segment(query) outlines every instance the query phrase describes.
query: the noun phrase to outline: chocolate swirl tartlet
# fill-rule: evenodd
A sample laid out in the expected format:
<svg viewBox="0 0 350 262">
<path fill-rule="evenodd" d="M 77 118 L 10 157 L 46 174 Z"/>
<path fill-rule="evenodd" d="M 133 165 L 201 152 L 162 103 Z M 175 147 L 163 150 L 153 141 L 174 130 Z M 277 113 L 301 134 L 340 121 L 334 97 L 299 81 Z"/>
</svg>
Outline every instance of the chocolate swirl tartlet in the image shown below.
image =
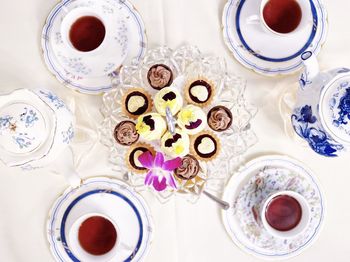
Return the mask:
<svg viewBox="0 0 350 262">
<path fill-rule="evenodd" d="M 125 146 L 129 146 L 133 144 L 139 139 L 139 135 L 137 132 L 135 123 L 131 121 L 122 121 L 115 127 L 114 132 L 114 137 L 116 141 L 120 144 Z"/>
<path fill-rule="evenodd" d="M 213 134 L 209 132 L 202 132 L 197 135 L 192 141 L 191 148 L 192 153 L 198 158 L 205 161 L 209 161 L 215 158 L 218 154 L 220 150 L 220 144 L 218 138 Z"/>
<path fill-rule="evenodd" d="M 199 162 L 194 156 L 190 155 L 186 155 L 186 156 L 182 158 L 182 162 L 181 166 L 175 169 L 174 174 L 179 178 L 184 180 L 188 180 L 193 178 L 196 177 L 200 170 L 200 167 Z"/>
<path fill-rule="evenodd" d="M 226 107 L 222 106 L 214 106 L 209 112 L 207 116 L 207 121 L 210 128 L 215 131 L 220 132 L 227 130 L 232 124 L 232 114 L 230 110 Z"/>
<path fill-rule="evenodd" d="M 149 70 L 147 74 L 147 79 L 151 87 L 157 90 L 161 90 L 163 88 L 171 85 L 173 81 L 173 73 L 171 69 L 167 66 L 163 64 L 157 64 L 152 66 Z"/>
<path fill-rule="evenodd" d="M 215 87 L 212 81 L 202 77 L 197 79 L 188 81 L 185 87 L 185 95 L 186 99 L 189 103 L 194 104 L 201 107 L 206 106 L 210 104 L 214 96 L 215 91 Z"/>
<path fill-rule="evenodd" d="M 140 88 L 132 88 L 123 96 L 122 105 L 123 110 L 125 114 L 134 119 L 135 119 L 139 116 L 150 111 L 152 107 L 152 101 L 150 96 L 144 89 Z"/>
</svg>

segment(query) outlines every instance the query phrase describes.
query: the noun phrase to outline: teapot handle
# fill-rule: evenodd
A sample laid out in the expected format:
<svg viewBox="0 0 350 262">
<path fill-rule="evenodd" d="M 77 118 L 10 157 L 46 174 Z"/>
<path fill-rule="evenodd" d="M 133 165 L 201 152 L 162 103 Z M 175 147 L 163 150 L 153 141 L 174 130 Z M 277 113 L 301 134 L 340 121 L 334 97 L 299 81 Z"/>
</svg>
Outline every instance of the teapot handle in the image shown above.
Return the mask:
<svg viewBox="0 0 350 262">
<path fill-rule="evenodd" d="M 71 187 L 75 188 L 80 186 L 82 182 L 80 177 L 76 171 L 75 169 L 73 157 L 73 153 L 71 147 L 67 147 L 55 161 L 53 165 L 54 170 L 52 170 L 56 173 L 64 175 L 65 177 L 68 181 Z"/>
</svg>

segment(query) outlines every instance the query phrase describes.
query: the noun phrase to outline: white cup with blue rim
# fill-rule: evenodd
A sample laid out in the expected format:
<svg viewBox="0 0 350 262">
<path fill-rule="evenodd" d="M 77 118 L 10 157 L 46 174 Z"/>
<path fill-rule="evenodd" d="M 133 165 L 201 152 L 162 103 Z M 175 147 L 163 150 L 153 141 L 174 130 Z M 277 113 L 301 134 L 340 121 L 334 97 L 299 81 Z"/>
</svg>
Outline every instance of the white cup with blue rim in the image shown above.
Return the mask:
<svg viewBox="0 0 350 262">
<path fill-rule="evenodd" d="M 296 34 L 301 31 L 305 29 L 308 25 L 308 24 L 312 23 L 312 15 L 310 1 L 308 0 L 295 0 L 298 4 L 300 6 L 301 12 L 301 17 L 300 21 L 298 25 L 293 31 L 286 33 L 284 33 L 278 32 L 272 29 L 265 21 L 263 12 L 266 5 L 271 0 L 260 0 L 259 8 L 260 9 L 256 10 L 256 14 L 251 15 L 246 18 L 246 23 L 249 24 L 260 24 L 263 30 L 268 33 L 283 37 L 293 35 L 291 34 Z"/>
</svg>

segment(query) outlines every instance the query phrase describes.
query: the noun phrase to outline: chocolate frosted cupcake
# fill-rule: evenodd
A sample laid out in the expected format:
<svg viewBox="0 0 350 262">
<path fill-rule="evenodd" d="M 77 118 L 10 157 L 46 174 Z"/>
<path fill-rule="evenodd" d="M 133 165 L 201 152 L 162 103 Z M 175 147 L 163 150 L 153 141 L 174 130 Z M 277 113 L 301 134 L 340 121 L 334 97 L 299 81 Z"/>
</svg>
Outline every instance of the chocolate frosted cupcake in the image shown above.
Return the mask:
<svg viewBox="0 0 350 262">
<path fill-rule="evenodd" d="M 152 107 L 152 102 L 151 97 L 144 89 L 140 88 L 132 88 L 123 96 L 122 105 L 123 110 L 125 114 L 131 118 L 135 119 L 141 115 L 150 111 Z"/>
<path fill-rule="evenodd" d="M 220 146 L 219 139 L 213 134 L 209 132 L 204 132 L 197 134 L 195 138 L 191 140 L 191 150 L 194 155 L 198 158 L 205 161 L 209 161 L 213 159 L 217 156 L 220 151 Z"/>
<path fill-rule="evenodd" d="M 141 163 L 139 162 L 138 157 L 144 153 L 148 151 L 154 156 L 155 154 L 155 150 L 150 146 L 146 144 L 142 143 L 139 143 L 131 147 L 127 153 L 126 158 L 127 165 L 128 167 L 132 172 L 141 174 L 147 172 L 147 168 L 143 167 Z"/>
<path fill-rule="evenodd" d="M 187 82 L 185 86 L 185 97 L 188 102 L 202 107 L 209 105 L 213 99 L 215 92 L 215 87 L 213 82 L 203 77 L 199 77 L 199 78 L 188 81 Z"/>
<path fill-rule="evenodd" d="M 200 170 L 200 165 L 198 160 L 193 156 L 188 154 L 182 158 L 182 162 L 181 166 L 175 169 L 174 174 L 179 178 L 184 180 L 188 180 L 193 178 L 196 177 Z"/>
<path fill-rule="evenodd" d="M 163 88 L 171 85 L 173 81 L 173 73 L 171 69 L 167 66 L 163 64 L 157 64 L 152 66 L 149 70 L 147 74 L 147 79 L 151 87 L 157 90 L 161 90 Z"/>
<path fill-rule="evenodd" d="M 210 128 L 215 131 L 221 132 L 227 130 L 232 124 L 232 114 L 230 110 L 226 107 L 222 106 L 219 105 L 212 108 L 209 112 L 207 116 L 207 121 Z"/>
<path fill-rule="evenodd" d="M 139 135 L 136 130 L 136 124 L 131 121 L 122 121 L 115 127 L 114 132 L 114 137 L 116 141 L 120 144 L 125 146 L 129 146 L 133 144 L 139 139 Z"/>
</svg>

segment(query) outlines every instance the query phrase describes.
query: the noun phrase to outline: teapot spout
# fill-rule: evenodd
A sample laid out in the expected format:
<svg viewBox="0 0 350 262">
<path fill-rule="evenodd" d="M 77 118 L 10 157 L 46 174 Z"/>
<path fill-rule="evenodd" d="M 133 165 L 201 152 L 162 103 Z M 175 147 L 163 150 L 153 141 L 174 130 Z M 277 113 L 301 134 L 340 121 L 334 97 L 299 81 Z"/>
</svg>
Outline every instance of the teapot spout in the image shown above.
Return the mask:
<svg viewBox="0 0 350 262">
<path fill-rule="evenodd" d="M 311 51 L 307 51 L 303 53 L 302 52 L 301 58 L 305 67 L 304 76 L 306 76 L 307 80 L 310 81 L 316 77 L 319 73 L 319 67 L 318 62 L 315 55 Z"/>
</svg>

